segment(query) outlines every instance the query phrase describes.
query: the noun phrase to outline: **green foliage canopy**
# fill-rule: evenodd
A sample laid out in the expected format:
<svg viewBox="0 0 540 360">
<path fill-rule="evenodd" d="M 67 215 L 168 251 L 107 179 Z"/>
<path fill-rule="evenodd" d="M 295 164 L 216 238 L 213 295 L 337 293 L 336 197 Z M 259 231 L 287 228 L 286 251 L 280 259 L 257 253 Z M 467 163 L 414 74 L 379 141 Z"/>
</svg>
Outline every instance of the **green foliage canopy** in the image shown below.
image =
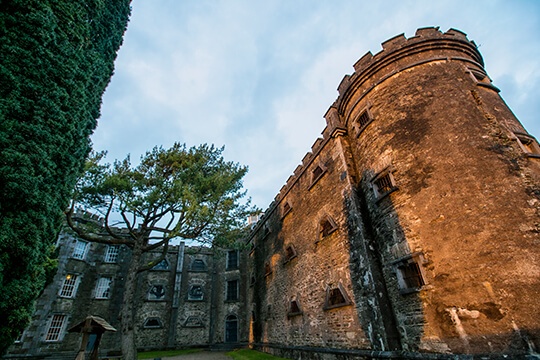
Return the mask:
<svg viewBox="0 0 540 360">
<path fill-rule="evenodd" d="M 243 203 L 239 201 L 245 196 L 242 180 L 248 168 L 235 163 L 225 161 L 222 156 L 223 148 L 219 149 L 205 144 L 187 149 L 185 144 L 176 143 L 169 149 L 155 148 L 142 157 L 139 165 L 132 168 L 129 156 L 124 161 L 116 161 L 112 166 L 100 164 L 104 154 L 94 154 L 87 162 L 85 174 L 78 182 L 72 207 L 76 204 L 85 208 L 99 211 L 105 218 L 104 229 L 83 229 L 76 227 L 68 215 L 68 220 L 81 237 L 94 242 L 124 244 L 133 249 L 138 245 L 143 245 L 143 251 L 169 245 L 169 241 L 176 238 L 192 240 L 205 244 L 223 247 L 229 247 L 241 237 L 247 215 L 253 212 L 248 201 Z M 120 222 L 121 228 L 128 229 L 129 236 L 117 228 Z M 116 213 L 118 220 L 113 220 Z"/>
<path fill-rule="evenodd" d="M 33 311 L 34 300 L 42 289 L 44 280 L 44 265 L 50 252 L 50 244 L 55 240 L 62 222 L 61 213 L 67 206 L 72 189 L 84 165 L 84 159 L 90 150 L 89 136 L 96 126 L 102 95 L 113 73 L 113 63 L 127 25 L 130 0 L 11 0 L 0 2 L 0 290 L 0 356 L 25 328 Z"/>
</svg>

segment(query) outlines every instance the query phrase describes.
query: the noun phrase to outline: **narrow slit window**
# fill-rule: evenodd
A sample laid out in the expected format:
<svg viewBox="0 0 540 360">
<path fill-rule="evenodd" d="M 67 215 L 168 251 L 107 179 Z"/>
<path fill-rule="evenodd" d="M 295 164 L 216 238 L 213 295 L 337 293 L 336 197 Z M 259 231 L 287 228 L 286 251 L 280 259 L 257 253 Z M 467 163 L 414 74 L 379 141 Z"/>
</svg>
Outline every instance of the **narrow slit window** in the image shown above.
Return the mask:
<svg viewBox="0 0 540 360">
<path fill-rule="evenodd" d="M 265 267 L 265 276 L 269 276 L 272 272 L 272 268 L 269 262 L 266 262 Z"/>
</svg>

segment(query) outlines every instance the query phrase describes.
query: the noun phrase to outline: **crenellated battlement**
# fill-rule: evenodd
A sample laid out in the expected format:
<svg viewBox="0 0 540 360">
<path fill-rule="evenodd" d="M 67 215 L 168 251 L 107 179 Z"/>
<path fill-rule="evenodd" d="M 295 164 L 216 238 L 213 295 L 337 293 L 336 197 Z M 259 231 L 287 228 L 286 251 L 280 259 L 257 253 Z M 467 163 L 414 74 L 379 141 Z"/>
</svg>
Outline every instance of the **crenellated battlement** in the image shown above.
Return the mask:
<svg viewBox="0 0 540 360">
<path fill-rule="evenodd" d="M 362 98 L 370 89 L 391 76 L 410 67 L 429 61 L 455 59 L 470 61 L 476 63 L 481 69 L 485 65 L 474 41 L 470 41 L 465 33 L 452 28 L 445 32 L 441 32 L 438 27 L 425 27 L 418 29 L 413 37 L 406 38 L 404 34 L 397 35 L 381 43 L 382 49 L 374 55 L 369 50 L 353 65 L 354 73 L 344 76 L 338 87 L 338 97 L 325 114 L 327 125 L 322 132 L 322 138 L 317 138 L 311 147 L 311 151 L 304 156 L 301 164 L 297 167 L 276 196 L 266 212 L 266 218 L 282 200 L 332 137 L 346 132 L 347 115 L 345 111 L 346 104 L 351 100 L 352 96 L 359 93 Z"/>
</svg>

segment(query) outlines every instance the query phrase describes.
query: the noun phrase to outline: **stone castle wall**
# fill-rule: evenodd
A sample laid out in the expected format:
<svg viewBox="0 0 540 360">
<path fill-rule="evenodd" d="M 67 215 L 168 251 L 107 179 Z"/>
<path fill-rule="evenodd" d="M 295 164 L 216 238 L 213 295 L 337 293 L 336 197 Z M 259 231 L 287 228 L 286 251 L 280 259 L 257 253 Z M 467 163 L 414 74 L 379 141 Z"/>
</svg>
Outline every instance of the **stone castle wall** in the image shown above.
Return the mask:
<svg viewBox="0 0 540 360">
<path fill-rule="evenodd" d="M 166 269 L 148 271 L 140 277 L 137 296 L 137 342 L 140 349 L 215 345 L 229 342 L 245 344 L 285 357 L 321 359 L 396 358 L 454 358 L 486 357 L 525 357 L 540 346 L 539 267 L 540 146 L 514 116 L 485 72 L 483 60 L 475 44 L 454 28 L 442 34 L 437 28 L 422 28 L 410 39 L 400 35 L 383 43 L 380 53 L 364 55 L 354 66 L 354 74 L 345 76 L 338 88 L 339 95 L 326 114 L 326 127 L 246 240 L 250 250 L 238 253 L 238 261 L 231 264 L 227 250 L 220 254 L 179 245 L 168 254 Z M 43 342 L 48 320 L 56 313 L 68 314 L 72 324 L 90 313 L 101 316 L 118 328 L 122 288 L 129 252 L 125 250 L 115 265 L 101 262 L 106 247 L 92 244 L 86 260 L 72 259 L 75 237 L 62 238 L 59 273 L 40 299 L 35 319 L 21 342 L 13 347 L 12 353 L 68 351 L 78 347 L 78 336 L 69 333 L 56 342 Z M 80 288 L 74 299 L 59 298 L 58 290 L 67 273 L 81 274 Z M 112 296 L 108 299 L 93 299 L 92 291 L 99 276 L 113 277 Z M 118 349 L 118 334 L 105 335 L 103 349 Z M 227 295 L 232 285 L 237 286 L 237 296 Z M 151 252 L 146 260 L 159 256 Z"/>
</svg>

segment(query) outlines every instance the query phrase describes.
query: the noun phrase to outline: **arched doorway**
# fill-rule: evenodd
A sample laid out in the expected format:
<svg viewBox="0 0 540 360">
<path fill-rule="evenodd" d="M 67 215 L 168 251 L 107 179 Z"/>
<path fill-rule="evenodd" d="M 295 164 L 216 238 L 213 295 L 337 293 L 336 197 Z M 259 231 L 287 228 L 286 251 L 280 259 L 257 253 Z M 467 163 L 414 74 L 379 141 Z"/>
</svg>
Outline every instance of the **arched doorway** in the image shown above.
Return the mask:
<svg viewBox="0 0 540 360">
<path fill-rule="evenodd" d="M 230 315 L 226 317 L 225 326 L 225 342 L 228 343 L 237 343 L 238 341 L 238 319 L 236 315 Z"/>
</svg>

